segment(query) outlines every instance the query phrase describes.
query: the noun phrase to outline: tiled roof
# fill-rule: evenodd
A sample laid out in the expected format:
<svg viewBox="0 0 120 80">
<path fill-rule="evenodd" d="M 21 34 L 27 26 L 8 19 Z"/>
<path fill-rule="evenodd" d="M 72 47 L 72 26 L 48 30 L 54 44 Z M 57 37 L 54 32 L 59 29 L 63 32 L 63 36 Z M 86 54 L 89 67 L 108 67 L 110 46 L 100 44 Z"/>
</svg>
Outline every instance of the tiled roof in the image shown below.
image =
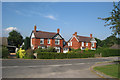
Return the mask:
<svg viewBox="0 0 120 80">
<path fill-rule="evenodd" d="M 80 41 L 86 42 L 90 42 L 91 38 L 90 37 L 78 36 L 77 34 L 77 39 Z"/>
<path fill-rule="evenodd" d="M 34 33 L 36 38 L 52 38 L 58 33 L 49 32 L 41 31 L 37 31 L 35 32 Z"/>
</svg>

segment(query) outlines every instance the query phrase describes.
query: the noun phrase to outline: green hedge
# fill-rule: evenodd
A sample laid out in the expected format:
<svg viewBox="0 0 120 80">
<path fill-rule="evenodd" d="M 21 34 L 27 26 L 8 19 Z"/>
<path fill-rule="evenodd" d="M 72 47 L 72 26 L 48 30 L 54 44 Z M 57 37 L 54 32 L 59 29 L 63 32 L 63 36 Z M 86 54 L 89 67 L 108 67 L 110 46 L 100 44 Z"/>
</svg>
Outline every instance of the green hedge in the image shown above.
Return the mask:
<svg viewBox="0 0 120 80">
<path fill-rule="evenodd" d="M 8 48 L 4 46 L 2 46 L 2 58 L 8 58 L 8 57 L 10 53 L 8 50 Z"/>
<path fill-rule="evenodd" d="M 118 49 L 106 49 L 102 51 L 102 57 L 106 57 L 113 56 L 120 56 L 120 50 Z"/>
<path fill-rule="evenodd" d="M 62 53 L 48 52 L 42 52 L 38 53 L 38 57 L 37 55 L 38 59 L 62 59 L 69 58 L 67 59 L 74 58 L 83 58 L 94 57 L 94 53 Z"/>
<path fill-rule="evenodd" d="M 100 54 L 101 52 L 102 56 L 102 57 L 106 57 L 115 56 L 120 56 L 120 49 L 114 49 L 104 48 L 100 48 L 102 49 L 97 49 L 95 52 L 96 54 Z"/>
</svg>

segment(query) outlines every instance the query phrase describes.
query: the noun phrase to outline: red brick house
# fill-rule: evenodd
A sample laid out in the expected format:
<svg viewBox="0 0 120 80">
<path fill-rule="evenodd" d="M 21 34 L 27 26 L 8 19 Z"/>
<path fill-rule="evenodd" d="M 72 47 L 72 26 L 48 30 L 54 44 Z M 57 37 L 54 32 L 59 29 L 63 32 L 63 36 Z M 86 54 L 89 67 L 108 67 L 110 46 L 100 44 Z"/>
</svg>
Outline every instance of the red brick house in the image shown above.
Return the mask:
<svg viewBox="0 0 120 80">
<path fill-rule="evenodd" d="M 60 29 L 57 29 L 57 33 L 52 32 L 38 31 L 36 30 L 36 26 L 34 26 L 34 30 L 32 32 L 30 36 L 31 42 L 31 47 L 32 49 L 36 49 L 40 47 L 42 48 L 53 47 L 58 51 L 56 52 L 63 52 L 64 42 L 64 38 L 60 35 L 59 31 L 60 33 Z"/>
<path fill-rule="evenodd" d="M 94 37 L 93 38 L 91 33 L 90 36 L 90 37 L 81 36 L 77 35 L 77 32 L 75 32 L 72 37 L 73 38 L 70 38 L 69 42 L 68 40 L 68 45 L 70 48 L 77 49 L 85 50 L 87 48 L 92 50 L 96 50 L 96 43 L 97 43 Z"/>
</svg>

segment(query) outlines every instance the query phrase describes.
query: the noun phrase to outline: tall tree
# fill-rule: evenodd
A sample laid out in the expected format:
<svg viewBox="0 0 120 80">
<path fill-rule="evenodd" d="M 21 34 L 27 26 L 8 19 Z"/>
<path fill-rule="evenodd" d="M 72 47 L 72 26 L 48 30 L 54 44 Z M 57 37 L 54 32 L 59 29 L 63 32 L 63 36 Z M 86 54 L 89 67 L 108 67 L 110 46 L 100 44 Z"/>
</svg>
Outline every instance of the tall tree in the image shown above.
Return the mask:
<svg viewBox="0 0 120 80">
<path fill-rule="evenodd" d="M 116 37 L 112 35 L 112 36 L 107 37 L 106 39 L 101 42 L 102 47 L 110 47 L 114 45 L 114 44 L 118 44 L 118 38 L 116 38 Z"/>
<path fill-rule="evenodd" d="M 97 42 L 96 47 L 102 47 L 101 43 L 102 41 L 100 39 L 96 38 L 95 39 Z"/>
<path fill-rule="evenodd" d="M 18 32 L 14 30 L 10 32 L 8 38 L 8 43 L 13 46 L 19 47 L 22 43 L 23 42 L 23 38 L 21 34 Z"/>
<path fill-rule="evenodd" d="M 106 24 L 103 26 L 109 26 L 110 28 L 111 29 L 112 29 L 113 34 L 116 35 L 120 36 L 120 0 L 116 6 L 115 2 L 113 2 L 113 7 L 115 8 L 112 9 L 111 16 L 106 18 L 101 18 L 99 17 L 98 19 L 106 20 L 105 21 Z"/>
<path fill-rule="evenodd" d="M 29 47 L 30 49 L 30 38 L 28 37 L 27 36 L 24 40 L 24 48 L 26 51 Z"/>
</svg>

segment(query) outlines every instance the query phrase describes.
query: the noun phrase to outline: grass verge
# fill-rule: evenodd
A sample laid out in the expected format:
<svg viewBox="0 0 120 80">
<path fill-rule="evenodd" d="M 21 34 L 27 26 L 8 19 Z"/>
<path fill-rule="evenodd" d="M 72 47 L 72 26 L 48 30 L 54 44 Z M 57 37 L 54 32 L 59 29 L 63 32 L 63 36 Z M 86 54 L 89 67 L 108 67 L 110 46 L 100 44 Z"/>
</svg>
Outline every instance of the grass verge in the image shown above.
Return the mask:
<svg viewBox="0 0 120 80">
<path fill-rule="evenodd" d="M 112 77 L 119 78 L 120 78 L 120 64 L 112 64 L 110 65 L 99 66 L 92 68 L 95 70 L 103 73 Z"/>
</svg>

